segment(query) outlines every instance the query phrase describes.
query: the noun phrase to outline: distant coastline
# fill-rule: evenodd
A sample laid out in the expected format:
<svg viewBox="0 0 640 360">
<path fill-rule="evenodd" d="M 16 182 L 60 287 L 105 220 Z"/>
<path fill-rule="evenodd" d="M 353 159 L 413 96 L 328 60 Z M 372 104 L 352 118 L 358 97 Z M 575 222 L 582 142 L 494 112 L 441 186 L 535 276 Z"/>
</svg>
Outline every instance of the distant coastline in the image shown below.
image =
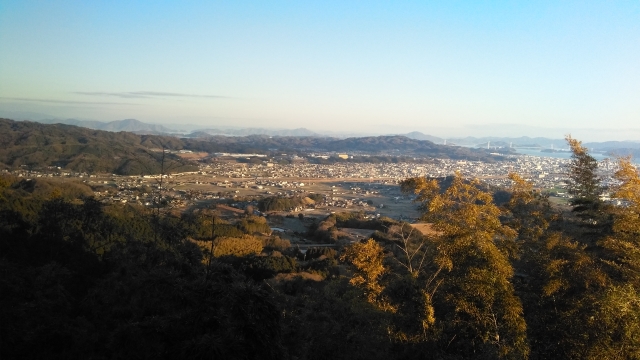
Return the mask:
<svg viewBox="0 0 640 360">
<path fill-rule="evenodd" d="M 514 148 L 517 154 L 544 157 L 567 159 L 571 158 L 571 152 L 562 150 L 546 149 Z M 590 153 L 594 158 L 599 161 L 611 157 L 601 153 Z"/>
</svg>

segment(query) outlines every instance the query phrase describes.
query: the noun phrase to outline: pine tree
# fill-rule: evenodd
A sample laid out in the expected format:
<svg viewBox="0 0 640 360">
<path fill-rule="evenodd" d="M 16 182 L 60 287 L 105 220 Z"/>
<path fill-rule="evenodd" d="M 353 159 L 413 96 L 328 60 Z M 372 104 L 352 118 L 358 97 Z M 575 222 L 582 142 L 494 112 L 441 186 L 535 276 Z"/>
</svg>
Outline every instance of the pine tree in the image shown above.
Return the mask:
<svg viewBox="0 0 640 360">
<path fill-rule="evenodd" d="M 602 191 L 601 181 L 597 174 L 598 163 L 596 159 L 588 153 L 588 149 L 582 145 L 581 141 L 574 139 L 568 134 L 565 138 L 572 152 L 571 161 L 568 168 L 568 174 L 569 180 L 567 184 L 568 192 L 574 197 L 571 203 L 577 206 L 575 210 L 586 210 L 595 206 L 600 202 L 599 196 L 601 195 Z"/>
</svg>

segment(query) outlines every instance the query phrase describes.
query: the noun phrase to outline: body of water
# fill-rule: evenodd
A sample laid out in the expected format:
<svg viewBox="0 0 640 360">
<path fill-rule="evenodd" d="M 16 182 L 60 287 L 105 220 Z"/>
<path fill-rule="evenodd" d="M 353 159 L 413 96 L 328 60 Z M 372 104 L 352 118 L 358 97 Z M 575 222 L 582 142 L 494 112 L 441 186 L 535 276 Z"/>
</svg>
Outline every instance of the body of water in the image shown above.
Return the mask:
<svg viewBox="0 0 640 360">
<path fill-rule="evenodd" d="M 571 152 L 542 152 L 538 149 L 533 149 L 515 148 L 518 154 L 535 156 L 544 157 L 557 158 L 566 159 L 570 159 L 572 154 Z M 603 154 L 597 153 L 591 153 L 589 154 L 599 161 L 610 157 Z"/>
</svg>

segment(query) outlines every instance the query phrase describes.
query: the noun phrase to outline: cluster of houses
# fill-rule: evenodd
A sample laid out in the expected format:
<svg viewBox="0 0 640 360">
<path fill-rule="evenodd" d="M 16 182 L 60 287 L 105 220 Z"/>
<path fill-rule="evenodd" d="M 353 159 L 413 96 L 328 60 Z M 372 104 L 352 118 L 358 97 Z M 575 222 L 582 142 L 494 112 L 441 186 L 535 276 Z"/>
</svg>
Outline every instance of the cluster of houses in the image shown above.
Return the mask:
<svg viewBox="0 0 640 360">
<path fill-rule="evenodd" d="M 171 195 L 169 200 L 177 206 L 185 206 L 199 200 L 231 198 L 242 189 L 253 189 L 265 195 L 296 196 L 302 195 L 315 180 L 342 179 L 372 183 L 395 184 L 409 177 L 441 177 L 459 173 L 464 177 L 477 178 L 495 186 L 509 186 L 508 173 L 515 172 L 532 182 L 535 187 L 543 189 L 562 189 L 566 185 L 569 159 L 518 155 L 509 157 L 507 161 L 493 163 L 444 159 L 435 159 L 427 164 L 403 163 L 386 163 L 382 164 L 360 163 L 311 164 L 307 163 L 280 164 L 264 161 L 256 164 L 224 161 L 200 165 L 199 171 L 167 175 L 121 176 L 110 174 L 100 175 L 69 171 L 55 167 L 35 170 L 24 167 L 14 170 L 2 170 L 2 172 L 25 178 L 55 177 L 76 178 L 90 185 L 104 185 L 102 189 L 96 191 L 96 196 L 112 202 L 132 202 L 148 205 L 158 201 L 158 193 L 167 193 Z M 371 206 L 367 202 L 338 195 L 345 195 L 345 189 L 335 187 L 327 197 L 327 204 L 334 207 Z M 606 159 L 599 163 L 599 171 L 604 186 L 615 185 L 613 175 L 617 169 L 617 162 Z M 183 185 L 215 185 L 224 191 L 209 191 L 205 188 L 197 191 L 175 190 Z M 351 187 L 348 192 L 352 195 L 368 196 L 377 194 L 376 189 L 359 187 Z M 570 197 L 565 191 L 556 191 L 557 196 Z M 603 199 L 608 200 L 607 193 Z"/>
</svg>

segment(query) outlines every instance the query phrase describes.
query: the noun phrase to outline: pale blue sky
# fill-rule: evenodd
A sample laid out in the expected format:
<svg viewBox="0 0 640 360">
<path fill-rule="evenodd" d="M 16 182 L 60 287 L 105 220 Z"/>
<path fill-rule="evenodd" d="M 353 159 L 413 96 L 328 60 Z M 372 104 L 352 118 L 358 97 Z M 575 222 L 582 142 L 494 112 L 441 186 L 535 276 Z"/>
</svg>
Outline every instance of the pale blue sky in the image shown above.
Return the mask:
<svg viewBox="0 0 640 360">
<path fill-rule="evenodd" d="M 275 127 L 378 133 L 420 131 L 443 137 L 470 135 L 544 135 L 561 138 L 566 131 L 586 140 L 623 139 L 640 140 L 640 2 L 538 1 L 529 2 L 467 1 L 412 2 L 336 1 L 307 2 L 123 1 L 1 1 L 0 6 L 0 111 L 28 111 L 61 117 L 86 118 L 107 121 L 133 117 L 146 122 Z"/>
</svg>

